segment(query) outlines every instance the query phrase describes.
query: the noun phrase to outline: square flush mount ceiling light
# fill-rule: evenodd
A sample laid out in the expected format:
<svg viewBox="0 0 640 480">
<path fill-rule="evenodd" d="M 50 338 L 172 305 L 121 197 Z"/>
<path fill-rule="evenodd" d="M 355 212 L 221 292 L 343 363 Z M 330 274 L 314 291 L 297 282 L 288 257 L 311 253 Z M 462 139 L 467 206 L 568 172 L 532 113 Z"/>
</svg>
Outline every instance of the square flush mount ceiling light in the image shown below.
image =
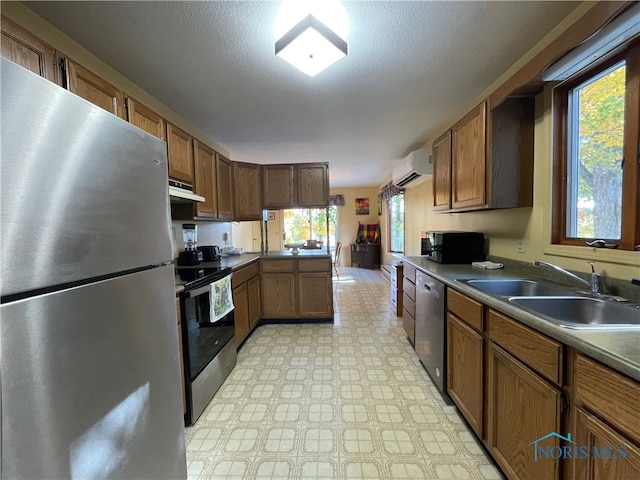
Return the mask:
<svg viewBox="0 0 640 480">
<path fill-rule="evenodd" d="M 326 68 L 347 55 L 347 43 L 324 24 L 311 15 L 308 15 L 277 41 L 275 45 L 275 55 L 288 62 L 303 72 L 313 77 Z"/>
</svg>

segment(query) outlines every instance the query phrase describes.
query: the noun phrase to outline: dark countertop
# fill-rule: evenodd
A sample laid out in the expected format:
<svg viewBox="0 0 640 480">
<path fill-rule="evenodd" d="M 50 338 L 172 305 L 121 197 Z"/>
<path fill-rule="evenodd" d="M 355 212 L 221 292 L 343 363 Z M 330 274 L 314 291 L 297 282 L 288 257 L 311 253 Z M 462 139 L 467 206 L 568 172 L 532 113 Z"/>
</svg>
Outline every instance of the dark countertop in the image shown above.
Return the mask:
<svg viewBox="0 0 640 480">
<path fill-rule="evenodd" d="M 323 249 L 300 249 L 298 254 L 293 255 L 290 250 L 268 252 L 261 254 L 261 258 L 270 259 L 281 259 L 290 258 L 297 259 L 313 257 L 314 258 L 326 258 L 330 259 L 331 257 L 324 247 Z"/>
<path fill-rule="evenodd" d="M 578 350 L 612 368 L 640 381 L 640 330 L 621 330 L 613 331 L 568 329 L 553 324 L 541 317 L 524 310 L 508 302 L 506 298 L 497 297 L 483 292 L 456 280 L 460 279 L 483 278 L 526 278 L 544 280 L 543 276 L 536 275 L 534 271 L 523 274 L 522 270 L 505 264 L 505 268 L 496 270 L 487 270 L 465 265 L 447 265 L 436 263 L 424 257 L 402 257 L 401 259 L 447 285 L 492 308 L 544 334 Z"/>
<path fill-rule="evenodd" d="M 223 256 L 220 261 L 208 262 L 202 262 L 201 264 L 191 267 L 201 269 L 227 267 L 235 271 L 261 258 L 274 259 L 307 259 L 312 258 L 331 259 L 331 255 L 327 253 L 325 249 L 319 249 L 315 250 L 300 250 L 300 254 L 294 255 L 289 250 L 263 253 L 247 253 L 240 255 L 233 255 Z M 175 288 L 176 296 L 184 291 L 184 285 L 177 279 Z"/>
</svg>

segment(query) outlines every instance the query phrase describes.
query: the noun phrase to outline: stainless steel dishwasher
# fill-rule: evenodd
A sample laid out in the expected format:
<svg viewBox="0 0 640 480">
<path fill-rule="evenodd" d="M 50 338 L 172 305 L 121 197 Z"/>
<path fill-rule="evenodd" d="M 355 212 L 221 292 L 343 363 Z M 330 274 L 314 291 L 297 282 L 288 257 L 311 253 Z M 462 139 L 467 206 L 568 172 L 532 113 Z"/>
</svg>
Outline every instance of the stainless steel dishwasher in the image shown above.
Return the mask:
<svg viewBox="0 0 640 480">
<path fill-rule="evenodd" d="M 445 285 L 421 271 L 416 271 L 415 349 L 421 362 L 446 402 L 450 403 L 450 399 L 446 393 L 446 364 L 445 301 Z"/>
</svg>

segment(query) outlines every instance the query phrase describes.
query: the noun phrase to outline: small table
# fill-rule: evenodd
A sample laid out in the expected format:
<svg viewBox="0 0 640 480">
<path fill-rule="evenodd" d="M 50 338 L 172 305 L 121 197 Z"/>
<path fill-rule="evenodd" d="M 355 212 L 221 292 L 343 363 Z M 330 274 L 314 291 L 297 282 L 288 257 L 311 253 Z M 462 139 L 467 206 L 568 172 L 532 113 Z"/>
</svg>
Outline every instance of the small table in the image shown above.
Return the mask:
<svg viewBox="0 0 640 480">
<path fill-rule="evenodd" d="M 381 255 L 380 244 L 351 244 L 351 267 L 355 263 L 360 267 L 369 269 L 380 268 Z"/>
</svg>

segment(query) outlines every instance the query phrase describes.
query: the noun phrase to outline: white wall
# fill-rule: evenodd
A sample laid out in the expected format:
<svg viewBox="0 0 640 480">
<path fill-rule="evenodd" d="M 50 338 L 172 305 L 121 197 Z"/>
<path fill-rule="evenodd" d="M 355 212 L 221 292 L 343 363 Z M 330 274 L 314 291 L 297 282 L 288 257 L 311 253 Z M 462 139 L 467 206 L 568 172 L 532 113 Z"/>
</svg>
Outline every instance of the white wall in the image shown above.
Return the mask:
<svg viewBox="0 0 640 480">
<path fill-rule="evenodd" d="M 228 246 L 233 246 L 232 226 L 230 222 L 200 222 L 172 221 L 172 241 L 174 257 L 177 257 L 180 251 L 184 251 L 184 243 L 182 237 L 182 223 L 195 223 L 197 226 L 197 242 L 198 246 L 215 245 L 221 248 Z M 227 242 L 224 241 L 224 234 L 227 234 L 228 238 Z"/>
</svg>

